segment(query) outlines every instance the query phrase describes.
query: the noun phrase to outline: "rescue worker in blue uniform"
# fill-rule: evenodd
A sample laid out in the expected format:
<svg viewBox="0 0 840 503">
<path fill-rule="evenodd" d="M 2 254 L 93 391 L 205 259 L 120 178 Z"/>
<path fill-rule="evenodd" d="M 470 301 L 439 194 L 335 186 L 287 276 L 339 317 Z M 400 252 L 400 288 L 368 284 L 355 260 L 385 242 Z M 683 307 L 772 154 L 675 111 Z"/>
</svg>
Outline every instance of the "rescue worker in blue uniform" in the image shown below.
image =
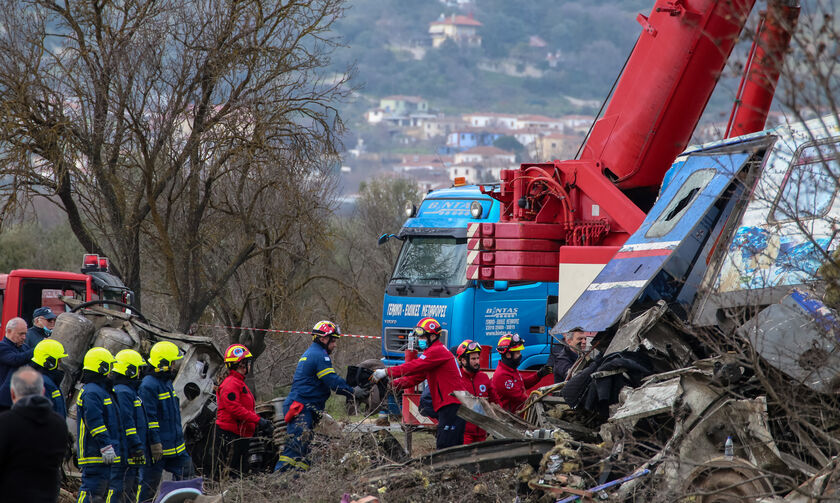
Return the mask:
<svg viewBox="0 0 840 503">
<path fill-rule="evenodd" d="M 313 342 L 298 361 L 290 392 L 284 403 L 285 421 L 287 425 L 287 441 L 275 467 L 275 471 L 286 471 L 292 469 L 305 471 L 309 469 L 308 457 L 313 429 L 321 418 L 326 402 L 332 391 L 350 398 L 365 399 L 370 391 L 362 387 L 351 388 L 335 371 L 329 355 L 334 349 L 341 330 L 331 321 L 319 321 L 312 330 Z"/>
<path fill-rule="evenodd" d="M 52 339 L 44 339 L 35 346 L 31 360 L 31 366 L 43 376 L 45 395 L 53 403 L 53 410 L 63 418 L 66 418 L 66 405 L 59 387 L 64 376 L 64 372 L 58 368 L 60 359 L 67 356 L 61 343 Z M 10 385 L 12 381 L 9 377 L 0 389 L 0 397 L 11 403 Z M 0 398 L 0 403 L 7 403 L 1 398 Z"/>
<path fill-rule="evenodd" d="M 153 369 L 153 373 L 147 375 L 143 378 L 139 388 L 139 393 L 146 416 L 148 426 L 147 433 L 151 460 L 141 470 L 141 480 L 140 501 L 150 501 L 154 498 L 164 470 L 171 472 L 173 480 L 182 480 L 190 463 L 190 459 L 185 449 L 179 402 L 172 383 L 177 371 L 172 365 L 183 357 L 179 349 L 174 343 L 167 341 L 156 342 L 152 347 L 147 361 Z"/>
<path fill-rule="evenodd" d="M 43 377 L 45 390 L 45 396 L 51 400 L 53 404 L 53 410 L 63 418 L 66 418 L 66 406 L 64 398 L 59 387 L 64 376 L 64 372 L 59 369 L 60 360 L 68 355 L 65 353 L 63 345 L 59 341 L 52 339 L 44 339 L 35 346 L 32 360 L 34 369 L 41 373 Z"/>
<path fill-rule="evenodd" d="M 113 393 L 118 409 L 123 430 L 126 456 L 122 463 L 113 465 L 111 475 L 115 498 L 110 502 L 134 503 L 138 500 L 140 488 L 139 479 L 140 468 L 146 464 L 146 435 L 147 421 L 138 392 L 140 382 L 140 369 L 147 364 L 138 352 L 130 349 L 123 349 L 115 355 L 115 362 L 112 369 Z"/>
<path fill-rule="evenodd" d="M 78 423 L 78 463 L 82 471 L 81 487 L 77 503 L 102 502 L 114 496 L 110 486 L 111 465 L 121 461 L 119 432 L 122 430 L 116 406 L 109 391 L 110 386 L 108 377 L 114 358 L 106 348 L 94 347 L 87 352 L 84 358 L 81 380 L 83 386 L 76 400 Z"/>
</svg>

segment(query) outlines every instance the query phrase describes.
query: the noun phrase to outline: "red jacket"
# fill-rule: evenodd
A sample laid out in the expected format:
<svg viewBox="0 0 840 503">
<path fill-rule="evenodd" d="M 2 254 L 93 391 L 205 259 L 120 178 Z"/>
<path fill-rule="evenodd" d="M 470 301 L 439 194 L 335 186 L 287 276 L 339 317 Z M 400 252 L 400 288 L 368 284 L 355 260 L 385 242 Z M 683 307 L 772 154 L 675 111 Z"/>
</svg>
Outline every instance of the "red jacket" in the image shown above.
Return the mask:
<svg viewBox="0 0 840 503">
<path fill-rule="evenodd" d="M 260 418 L 255 412 L 255 399 L 246 384 L 243 375 L 235 371 L 231 370 L 229 374 L 223 381 L 217 391 L 217 411 L 216 424 L 221 429 L 238 435 L 242 437 L 252 437 Z"/>
<path fill-rule="evenodd" d="M 485 398 L 492 402 L 497 402 L 497 398 L 491 386 L 490 378 L 484 373 L 480 371 L 475 374 L 462 369 L 463 384 L 468 392 L 477 397 Z M 486 431 L 467 421 L 464 434 L 464 445 L 486 440 L 487 436 Z"/>
<path fill-rule="evenodd" d="M 497 397 L 499 405 L 506 410 L 513 413 L 520 409 L 527 399 L 526 389 L 535 385 L 540 379 L 536 373 L 524 380 L 518 370 L 510 367 L 500 361 L 492 377 L 491 386 Z"/>
<path fill-rule="evenodd" d="M 461 403 L 455 397 L 450 395 L 453 391 L 464 390 L 460 369 L 453 354 L 438 340 L 433 343 L 416 359 L 387 369 L 388 377 L 410 376 L 417 378 L 417 374 L 422 374 L 427 381 L 430 388 L 434 410 L 437 411 L 445 405 Z M 400 381 L 406 382 L 406 378 Z"/>
</svg>

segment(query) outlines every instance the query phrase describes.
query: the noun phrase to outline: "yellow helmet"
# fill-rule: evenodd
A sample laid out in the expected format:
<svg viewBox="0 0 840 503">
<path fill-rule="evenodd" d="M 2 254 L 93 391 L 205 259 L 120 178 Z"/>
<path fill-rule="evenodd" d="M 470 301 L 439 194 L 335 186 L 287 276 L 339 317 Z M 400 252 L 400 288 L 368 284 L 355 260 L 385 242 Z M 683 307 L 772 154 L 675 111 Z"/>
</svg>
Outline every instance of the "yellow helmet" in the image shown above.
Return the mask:
<svg viewBox="0 0 840 503">
<path fill-rule="evenodd" d="M 173 362 L 184 357 L 180 353 L 180 349 L 173 343 L 169 341 L 161 341 L 154 344 L 150 351 L 148 361 L 156 371 L 165 371 L 169 369 Z"/>
<path fill-rule="evenodd" d="M 137 351 L 130 349 L 125 349 L 118 352 L 115 356 L 115 362 L 112 371 L 130 378 L 136 378 L 139 374 L 139 367 L 146 365 L 146 361 L 142 357 Z"/>
<path fill-rule="evenodd" d="M 106 349 L 102 347 L 94 347 L 86 352 L 83 362 L 83 369 L 95 372 L 106 376 L 111 370 L 111 365 L 114 361 L 113 355 Z"/>
<path fill-rule="evenodd" d="M 49 338 L 45 338 L 36 345 L 33 351 L 33 356 L 31 360 L 35 363 L 48 370 L 53 370 L 57 368 L 59 360 L 64 357 L 68 356 L 65 352 L 63 345 L 59 341 Z"/>
</svg>

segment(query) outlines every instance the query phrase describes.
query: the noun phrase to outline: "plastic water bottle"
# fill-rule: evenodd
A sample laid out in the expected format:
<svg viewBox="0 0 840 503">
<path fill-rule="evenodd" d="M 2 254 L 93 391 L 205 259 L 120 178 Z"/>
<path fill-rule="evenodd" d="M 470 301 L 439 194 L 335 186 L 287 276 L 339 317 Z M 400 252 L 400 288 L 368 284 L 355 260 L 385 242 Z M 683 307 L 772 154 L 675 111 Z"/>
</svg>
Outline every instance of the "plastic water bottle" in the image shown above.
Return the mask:
<svg viewBox="0 0 840 503">
<path fill-rule="evenodd" d="M 727 460 L 732 460 L 734 457 L 734 447 L 733 442 L 731 436 L 728 436 L 725 442 L 724 451 L 724 455 Z"/>
</svg>

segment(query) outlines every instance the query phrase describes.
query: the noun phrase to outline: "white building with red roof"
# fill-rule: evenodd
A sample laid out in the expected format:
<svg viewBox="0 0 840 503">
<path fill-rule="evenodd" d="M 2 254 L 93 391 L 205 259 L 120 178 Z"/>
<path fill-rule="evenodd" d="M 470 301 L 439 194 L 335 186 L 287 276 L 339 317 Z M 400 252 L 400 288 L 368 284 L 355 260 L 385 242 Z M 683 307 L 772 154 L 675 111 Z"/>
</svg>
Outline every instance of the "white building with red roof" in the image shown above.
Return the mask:
<svg viewBox="0 0 840 503">
<path fill-rule="evenodd" d="M 448 39 L 453 40 L 456 44 L 471 47 L 477 47 L 481 46 L 481 37 L 478 33 L 478 29 L 483 24 L 473 18 L 472 12 L 466 16 L 453 14 L 447 17 L 442 14 L 439 19 L 430 23 L 428 32 L 431 37 L 433 47 L 439 47 Z"/>
</svg>

